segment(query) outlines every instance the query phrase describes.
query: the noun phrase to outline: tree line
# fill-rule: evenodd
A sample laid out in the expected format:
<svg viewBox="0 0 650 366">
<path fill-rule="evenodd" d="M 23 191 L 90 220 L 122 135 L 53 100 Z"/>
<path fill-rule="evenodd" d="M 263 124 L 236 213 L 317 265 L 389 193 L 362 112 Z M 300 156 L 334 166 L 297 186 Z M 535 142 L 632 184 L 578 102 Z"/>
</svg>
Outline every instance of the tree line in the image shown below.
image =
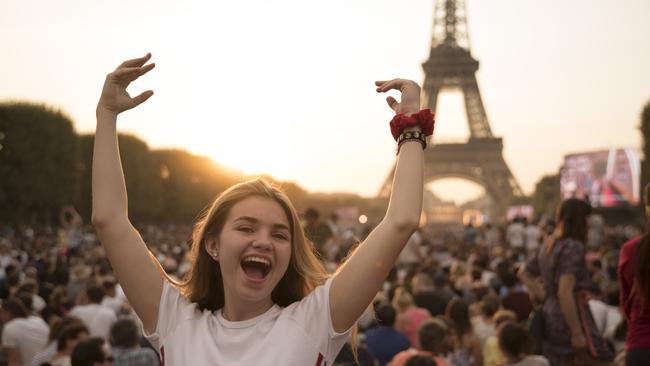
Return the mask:
<svg viewBox="0 0 650 366">
<path fill-rule="evenodd" d="M 0 103 L 0 224 L 56 224 L 61 207 L 72 204 L 86 221 L 90 221 L 92 204 L 91 181 L 94 134 L 77 134 L 74 130 L 72 120 L 61 111 L 42 105 L 20 102 Z M 120 153 L 129 199 L 129 215 L 134 222 L 159 223 L 191 223 L 214 197 L 231 185 L 251 178 L 237 171 L 220 166 L 208 158 L 177 149 L 151 149 L 146 142 L 133 135 L 118 134 Z M 278 182 L 269 176 L 263 177 L 281 186 L 299 210 L 304 210 L 308 207 L 317 207 L 325 216 L 340 206 L 357 206 L 371 218 L 380 219 L 386 204 L 383 200 L 369 199 L 351 194 L 313 194 L 290 182 Z"/>
</svg>

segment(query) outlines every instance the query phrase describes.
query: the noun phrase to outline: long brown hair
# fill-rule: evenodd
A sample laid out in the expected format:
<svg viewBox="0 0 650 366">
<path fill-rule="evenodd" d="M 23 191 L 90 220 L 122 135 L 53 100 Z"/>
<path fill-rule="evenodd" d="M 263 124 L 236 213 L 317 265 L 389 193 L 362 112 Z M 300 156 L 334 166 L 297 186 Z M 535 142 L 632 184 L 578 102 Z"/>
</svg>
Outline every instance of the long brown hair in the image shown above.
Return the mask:
<svg viewBox="0 0 650 366">
<path fill-rule="evenodd" d="M 547 254 L 551 254 L 554 246 L 556 242 L 562 239 L 570 238 L 578 241 L 585 245 L 587 238 L 587 216 L 591 213 L 592 209 L 590 204 L 583 200 L 575 198 L 571 198 L 562 202 L 556 212 L 556 220 L 559 224 L 555 234 L 547 248 Z"/>
<path fill-rule="evenodd" d="M 650 216 L 646 218 L 646 230 L 639 243 L 633 268 L 634 276 L 633 290 L 639 297 L 641 305 L 641 309 L 644 309 L 650 294 Z M 650 183 L 644 187 L 644 202 L 646 214 L 648 216 L 647 214 L 650 208 Z"/>
<path fill-rule="evenodd" d="M 297 212 L 286 195 L 277 188 L 260 179 L 257 179 L 234 185 L 219 195 L 203 213 L 195 225 L 192 236 L 192 246 L 190 254 L 191 268 L 182 281 L 175 281 L 162 271 L 163 275 L 174 285 L 178 287 L 183 295 L 189 300 L 198 304 L 199 309 L 214 311 L 224 306 L 224 294 L 223 281 L 219 263 L 214 261 L 206 250 L 205 241 L 211 238 L 216 238 L 221 232 L 230 211 L 235 204 L 249 197 L 261 197 L 274 200 L 282 207 L 288 219 L 291 232 L 291 256 L 289 265 L 283 277 L 272 292 L 272 299 L 275 304 L 286 306 L 303 298 L 326 281 L 328 275 L 319 259 L 312 244 L 305 236 Z"/>
</svg>

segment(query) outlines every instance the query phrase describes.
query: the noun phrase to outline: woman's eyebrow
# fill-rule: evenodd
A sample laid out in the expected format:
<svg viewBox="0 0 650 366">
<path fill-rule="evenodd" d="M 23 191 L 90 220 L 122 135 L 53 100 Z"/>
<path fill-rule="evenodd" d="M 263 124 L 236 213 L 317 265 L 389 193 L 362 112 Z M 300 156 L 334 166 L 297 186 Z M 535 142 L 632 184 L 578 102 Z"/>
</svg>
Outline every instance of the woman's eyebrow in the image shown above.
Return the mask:
<svg viewBox="0 0 650 366">
<path fill-rule="evenodd" d="M 241 216 L 234 220 L 235 223 L 239 221 L 245 221 L 249 222 L 253 224 L 259 224 L 260 222 L 261 221 L 253 217 L 247 216 Z M 290 230 L 288 226 L 284 224 L 277 223 L 272 225 L 274 228 L 283 229 L 287 230 L 288 232 Z"/>
</svg>

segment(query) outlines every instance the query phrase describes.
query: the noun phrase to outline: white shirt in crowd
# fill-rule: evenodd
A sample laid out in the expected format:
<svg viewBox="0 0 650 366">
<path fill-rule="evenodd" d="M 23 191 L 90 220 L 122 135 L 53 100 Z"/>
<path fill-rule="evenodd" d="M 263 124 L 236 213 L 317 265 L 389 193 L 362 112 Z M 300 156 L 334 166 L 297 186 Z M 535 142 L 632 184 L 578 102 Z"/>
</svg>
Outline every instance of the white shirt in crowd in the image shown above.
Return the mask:
<svg viewBox="0 0 650 366">
<path fill-rule="evenodd" d="M 613 337 L 614 333 L 622 318 L 619 308 L 615 306 L 608 305 L 602 301 L 595 299 L 590 299 L 588 303 L 591 312 L 598 330 L 600 334 L 607 338 Z"/>
<path fill-rule="evenodd" d="M 329 307 L 329 291 L 331 283 L 331 278 L 323 285 L 318 287 L 305 298 L 284 308 L 276 305 L 264 313 L 254 318 L 242 321 L 229 321 L 224 318 L 220 310 L 213 312 L 208 310 L 200 311 L 195 304 L 182 297 L 177 288 L 164 281 L 155 333 L 146 336 L 157 349 L 158 347 L 165 366 L 186 365 L 222 365 L 235 366 L 254 365 L 258 366 L 273 365 L 294 366 L 313 365 L 320 366 L 331 365 L 348 338 L 351 330 L 341 333 L 335 332 L 332 325 Z"/>
<path fill-rule="evenodd" d="M 415 264 L 421 261 L 421 251 L 422 238 L 421 234 L 416 230 L 411 236 L 404 247 L 399 256 L 398 261 L 401 264 Z"/>
<path fill-rule="evenodd" d="M 529 225 L 525 228 L 526 244 L 526 249 L 529 253 L 537 250 L 538 249 L 541 237 L 541 229 L 536 225 Z"/>
<path fill-rule="evenodd" d="M 22 364 L 28 365 L 32 358 L 47 345 L 49 331 L 49 327 L 42 318 L 32 315 L 24 318 L 15 318 L 6 323 L 2 331 L 2 346 L 9 348 L 16 348 L 20 354 Z"/>
<path fill-rule="evenodd" d="M 507 240 L 510 247 L 515 248 L 522 248 L 524 244 L 525 240 L 525 228 L 523 224 L 518 222 L 514 222 L 508 226 L 507 231 Z"/>
<path fill-rule="evenodd" d="M 119 296 L 114 297 L 106 296 L 105 296 L 102 301 L 101 305 L 108 308 L 112 309 L 116 314 L 120 311 L 124 302 Z"/>
<path fill-rule="evenodd" d="M 79 318 L 86 326 L 89 329 L 91 337 L 100 337 L 106 340 L 110 339 L 110 329 L 117 319 L 115 312 L 111 309 L 100 304 L 91 303 L 86 305 L 80 305 L 76 306 L 70 311 L 69 315 Z"/>
</svg>

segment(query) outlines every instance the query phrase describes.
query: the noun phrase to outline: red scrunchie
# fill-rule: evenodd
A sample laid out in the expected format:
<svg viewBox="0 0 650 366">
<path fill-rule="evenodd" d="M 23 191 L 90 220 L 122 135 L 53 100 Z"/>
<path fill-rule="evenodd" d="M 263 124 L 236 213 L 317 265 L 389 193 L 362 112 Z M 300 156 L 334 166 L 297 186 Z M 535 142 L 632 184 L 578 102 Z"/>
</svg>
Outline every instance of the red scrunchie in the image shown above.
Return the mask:
<svg viewBox="0 0 650 366">
<path fill-rule="evenodd" d="M 433 135 L 435 121 L 430 109 L 424 109 L 416 113 L 410 115 L 412 116 L 407 116 L 401 113 L 394 116 L 390 122 L 390 126 L 392 135 L 396 141 L 405 128 L 419 125 L 423 133 L 427 136 Z"/>
</svg>

